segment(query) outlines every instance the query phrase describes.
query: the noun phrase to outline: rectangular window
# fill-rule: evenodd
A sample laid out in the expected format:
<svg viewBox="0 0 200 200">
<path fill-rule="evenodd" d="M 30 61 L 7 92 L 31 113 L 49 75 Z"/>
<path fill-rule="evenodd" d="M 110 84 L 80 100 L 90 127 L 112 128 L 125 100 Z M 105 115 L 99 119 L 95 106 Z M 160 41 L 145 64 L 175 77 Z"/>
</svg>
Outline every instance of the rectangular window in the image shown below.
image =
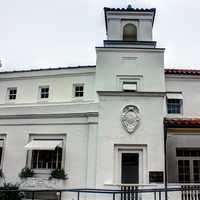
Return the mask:
<svg viewBox="0 0 200 200">
<path fill-rule="evenodd" d="M 183 149 L 179 148 L 181 149 L 178 148 L 176 151 L 176 156 L 179 157 L 200 157 L 200 149 L 195 149 L 197 148 L 191 149 Z"/>
<path fill-rule="evenodd" d="M 34 150 L 32 151 L 32 155 L 31 168 L 36 169 L 54 169 L 58 168 L 61 169 L 62 161 L 62 148 L 58 147 L 57 146 L 55 150 Z"/>
<path fill-rule="evenodd" d="M 178 168 L 178 182 L 181 183 L 199 183 L 200 181 L 200 149 L 198 148 L 178 148 L 176 149 L 176 153 Z"/>
<path fill-rule="evenodd" d="M 15 100 L 17 96 L 17 88 L 8 88 L 8 100 Z"/>
<path fill-rule="evenodd" d="M 0 141 L 0 168 L 2 166 L 2 162 L 3 154 L 3 142 L 5 141 L 1 140 Z"/>
<path fill-rule="evenodd" d="M 3 165 L 2 161 L 3 163 L 3 159 L 4 147 L 4 143 L 5 139 L 2 139 L 6 137 L 4 136 L 0 136 L 0 168 L 2 168 L 2 163 Z"/>
<path fill-rule="evenodd" d="M 65 144 L 64 146 L 65 137 L 64 135 L 52 136 L 48 135 L 42 136 L 44 135 L 34 135 L 34 134 L 30 137 L 32 138 L 29 143 L 25 145 L 25 148 L 30 151 L 28 151 L 28 166 L 33 169 L 34 169 L 36 173 L 49 172 L 53 169 L 60 169 L 64 167 L 64 161 Z"/>
<path fill-rule="evenodd" d="M 3 147 L 0 147 L 0 167 L 1 165 L 2 159 Z"/>
<path fill-rule="evenodd" d="M 129 92 L 137 91 L 137 83 L 135 82 L 123 82 L 123 90 L 126 91 L 131 91 Z"/>
<path fill-rule="evenodd" d="M 180 114 L 181 112 L 182 104 L 182 100 L 180 99 L 167 99 L 167 110 L 168 114 Z"/>
<path fill-rule="evenodd" d="M 84 95 L 84 85 L 82 84 L 77 84 L 75 85 L 74 86 L 74 97 L 83 97 Z"/>
<path fill-rule="evenodd" d="M 178 175 L 179 183 L 190 183 L 190 161 L 188 160 L 178 160 Z"/>
<path fill-rule="evenodd" d="M 193 160 L 193 175 L 194 181 L 195 183 L 199 183 L 200 181 L 200 160 Z"/>
<path fill-rule="evenodd" d="M 40 87 L 40 99 L 45 99 L 49 98 L 49 87 L 47 86 L 43 86 L 45 87 Z"/>
</svg>

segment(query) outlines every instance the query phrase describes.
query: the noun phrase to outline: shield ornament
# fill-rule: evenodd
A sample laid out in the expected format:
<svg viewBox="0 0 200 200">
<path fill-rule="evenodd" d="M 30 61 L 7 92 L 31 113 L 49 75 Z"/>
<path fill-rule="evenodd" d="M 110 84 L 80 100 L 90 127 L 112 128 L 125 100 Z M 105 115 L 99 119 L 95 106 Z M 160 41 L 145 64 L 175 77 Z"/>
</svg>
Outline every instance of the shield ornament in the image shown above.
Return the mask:
<svg viewBox="0 0 200 200">
<path fill-rule="evenodd" d="M 134 132 L 137 128 L 139 124 L 140 120 L 139 114 L 139 110 L 136 106 L 132 105 L 128 105 L 124 107 L 122 111 L 121 118 L 121 122 L 125 130 L 130 134 Z"/>
</svg>

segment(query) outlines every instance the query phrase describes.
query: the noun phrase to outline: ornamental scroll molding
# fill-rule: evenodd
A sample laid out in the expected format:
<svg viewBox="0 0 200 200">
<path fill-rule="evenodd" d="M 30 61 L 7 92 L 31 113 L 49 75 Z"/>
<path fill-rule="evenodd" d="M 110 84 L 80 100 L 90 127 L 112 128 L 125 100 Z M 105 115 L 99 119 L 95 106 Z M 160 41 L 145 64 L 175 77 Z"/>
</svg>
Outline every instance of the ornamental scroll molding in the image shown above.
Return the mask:
<svg viewBox="0 0 200 200">
<path fill-rule="evenodd" d="M 138 128 L 140 121 L 139 110 L 136 106 L 132 105 L 128 105 L 124 107 L 122 111 L 121 118 L 121 122 L 125 130 L 130 134 L 131 134 Z"/>
</svg>

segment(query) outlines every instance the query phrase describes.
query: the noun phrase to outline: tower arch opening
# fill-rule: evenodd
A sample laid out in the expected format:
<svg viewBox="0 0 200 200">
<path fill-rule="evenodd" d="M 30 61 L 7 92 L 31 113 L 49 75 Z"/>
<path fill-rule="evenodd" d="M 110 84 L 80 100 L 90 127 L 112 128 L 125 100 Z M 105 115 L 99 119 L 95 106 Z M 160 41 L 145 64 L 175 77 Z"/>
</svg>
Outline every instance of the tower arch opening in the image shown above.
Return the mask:
<svg viewBox="0 0 200 200">
<path fill-rule="evenodd" d="M 123 40 L 126 41 L 137 41 L 137 27 L 133 24 L 130 23 L 126 24 L 123 28 Z"/>
</svg>

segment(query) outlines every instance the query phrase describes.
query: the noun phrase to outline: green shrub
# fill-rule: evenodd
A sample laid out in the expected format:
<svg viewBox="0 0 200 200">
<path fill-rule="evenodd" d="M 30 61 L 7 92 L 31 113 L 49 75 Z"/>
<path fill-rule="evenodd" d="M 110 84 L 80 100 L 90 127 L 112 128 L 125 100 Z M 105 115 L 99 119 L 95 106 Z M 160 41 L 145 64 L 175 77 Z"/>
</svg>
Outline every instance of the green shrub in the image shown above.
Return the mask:
<svg viewBox="0 0 200 200">
<path fill-rule="evenodd" d="M 51 177 L 50 178 L 62 179 L 66 179 L 66 175 L 64 169 L 56 169 L 51 172 Z"/>
<path fill-rule="evenodd" d="M 18 185 L 17 184 L 5 183 L 4 182 L 3 186 L 0 187 L 0 200 L 21 200 L 23 197 L 24 196 L 22 192 L 18 191 L 19 189 Z M 12 191 L 13 190 L 15 191 Z"/>
<path fill-rule="evenodd" d="M 34 173 L 35 172 L 31 169 L 27 167 L 26 167 L 22 169 L 19 175 L 20 178 L 24 178 L 33 177 Z"/>
</svg>

